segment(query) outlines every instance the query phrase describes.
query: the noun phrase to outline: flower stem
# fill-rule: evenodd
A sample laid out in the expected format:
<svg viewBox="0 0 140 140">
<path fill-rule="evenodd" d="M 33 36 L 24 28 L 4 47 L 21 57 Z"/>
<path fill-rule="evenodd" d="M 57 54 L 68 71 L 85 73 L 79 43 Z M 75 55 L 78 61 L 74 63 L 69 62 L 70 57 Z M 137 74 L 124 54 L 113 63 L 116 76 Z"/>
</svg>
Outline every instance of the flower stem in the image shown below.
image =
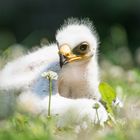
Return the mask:
<svg viewBox="0 0 140 140">
<path fill-rule="evenodd" d="M 98 109 L 94 109 L 96 110 L 97 120 L 98 118 L 98 123 L 100 123 L 99 114 L 98 113 Z"/>
<path fill-rule="evenodd" d="M 49 97 L 48 110 L 48 117 L 52 116 L 51 115 L 51 111 L 50 110 L 51 106 L 51 102 L 52 90 L 52 80 L 53 79 L 49 78 Z"/>
</svg>

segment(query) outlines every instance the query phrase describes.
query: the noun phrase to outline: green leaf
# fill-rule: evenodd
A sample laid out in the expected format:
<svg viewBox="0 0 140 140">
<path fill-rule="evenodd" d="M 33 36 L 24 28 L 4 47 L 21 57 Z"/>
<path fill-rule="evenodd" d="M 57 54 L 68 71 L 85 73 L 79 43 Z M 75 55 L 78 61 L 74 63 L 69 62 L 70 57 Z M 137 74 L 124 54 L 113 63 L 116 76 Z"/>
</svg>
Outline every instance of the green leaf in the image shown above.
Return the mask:
<svg viewBox="0 0 140 140">
<path fill-rule="evenodd" d="M 116 94 L 113 88 L 108 84 L 104 82 L 101 82 L 99 85 L 99 90 L 101 94 L 102 100 L 103 101 L 106 103 L 107 111 L 112 114 L 113 114 L 112 103 L 116 98 Z"/>
<path fill-rule="evenodd" d="M 102 98 L 103 101 L 108 102 L 112 104 L 112 101 L 116 99 L 116 94 L 113 88 L 108 84 L 104 82 L 103 82 L 99 84 L 99 90 L 101 94 Z"/>
</svg>

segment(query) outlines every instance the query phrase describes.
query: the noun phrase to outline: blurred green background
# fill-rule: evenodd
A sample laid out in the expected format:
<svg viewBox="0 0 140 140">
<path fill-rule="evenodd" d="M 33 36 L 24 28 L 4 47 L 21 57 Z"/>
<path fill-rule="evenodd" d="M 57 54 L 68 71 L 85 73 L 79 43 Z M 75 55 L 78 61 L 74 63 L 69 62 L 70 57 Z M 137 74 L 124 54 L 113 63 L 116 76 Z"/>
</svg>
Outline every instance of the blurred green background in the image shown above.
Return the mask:
<svg viewBox="0 0 140 140">
<path fill-rule="evenodd" d="M 99 34 L 101 42 L 100 45 L 100 52 L 104 54 L 108 59 L 112 60 L 113 63 L 118 64 L 124 65 L 127 67 L 136 66 L 140 66 L 140 54 L 139 56 L 140 48 L 140 0 L 78 0 L 72 0 L 68 1 L 64 0 L 11 0 L 0 0 L 0 53 L 2 54 L 7 48 L 17 44 L 23 45 L 24 47 L 29 48 L 36 46 L 39 46 L 41 41 L 43 40 L 43 43 L 47 43 L 47 40 L 51 41 L 55 41 L 55 32 L 60 26 L 66 18 L 71 17 L 78 17 L 80 18 L 85 17 L 89 17 L 94 23 Z"/>
</svg>

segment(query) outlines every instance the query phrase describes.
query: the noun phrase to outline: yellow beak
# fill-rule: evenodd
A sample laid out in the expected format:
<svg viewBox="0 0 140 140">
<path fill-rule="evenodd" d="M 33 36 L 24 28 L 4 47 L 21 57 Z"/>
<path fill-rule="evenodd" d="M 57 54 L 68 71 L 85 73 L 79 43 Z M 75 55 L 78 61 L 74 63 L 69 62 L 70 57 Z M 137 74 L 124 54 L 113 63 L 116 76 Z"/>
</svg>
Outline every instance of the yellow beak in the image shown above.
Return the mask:
<svg viewBox="0 0 140 140">
<path fill-rule="evenodd" d="M 65 57 L 67 61 L 67 62 L 71 62 L 75 60 L 79 60 L 83 58 L 80 56 L 76 56 L 78 55 L 73 54 L 70 48 L 67 44 L 65 44 L 61 46 L 59 50 L 59 54 L 60 54 L 64 56 L 65 56 Z"/>
</svg>

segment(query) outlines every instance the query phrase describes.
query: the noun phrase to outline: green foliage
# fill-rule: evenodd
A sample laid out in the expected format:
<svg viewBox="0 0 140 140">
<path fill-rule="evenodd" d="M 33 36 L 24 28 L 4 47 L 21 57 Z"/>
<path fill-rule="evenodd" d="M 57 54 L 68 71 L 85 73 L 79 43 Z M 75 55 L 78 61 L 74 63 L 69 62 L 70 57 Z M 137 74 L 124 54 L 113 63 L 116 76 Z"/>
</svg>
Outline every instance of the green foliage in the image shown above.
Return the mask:
<svg viewBox="0 0 140 140">
<path fill-rule="evenodd" d="M 15 113 L 6 123 L 4 123 L 3 129 L 1 126 L 0 131 L 0 140 L 26 140 L 53 140 L 55 129 L 56 131 L 56 117 L 52 117 L 48 119 L 47 117 L 39 116 L 34 117 L 28 114 Z"/>
<path fill-rule="evenodd" d="M 108 113 L 111 113 L 109 114 L 113 115 L 113 111 L 112 106 L 113 100 L 114 102 L 116 98 L 116 94 L 114 90 L 109 84 L 103 82 L 99 84 L 99 90 L 101 94 L 102 100 L 102 101 L 106 103 L 106 105 Z"/>
</svg>

